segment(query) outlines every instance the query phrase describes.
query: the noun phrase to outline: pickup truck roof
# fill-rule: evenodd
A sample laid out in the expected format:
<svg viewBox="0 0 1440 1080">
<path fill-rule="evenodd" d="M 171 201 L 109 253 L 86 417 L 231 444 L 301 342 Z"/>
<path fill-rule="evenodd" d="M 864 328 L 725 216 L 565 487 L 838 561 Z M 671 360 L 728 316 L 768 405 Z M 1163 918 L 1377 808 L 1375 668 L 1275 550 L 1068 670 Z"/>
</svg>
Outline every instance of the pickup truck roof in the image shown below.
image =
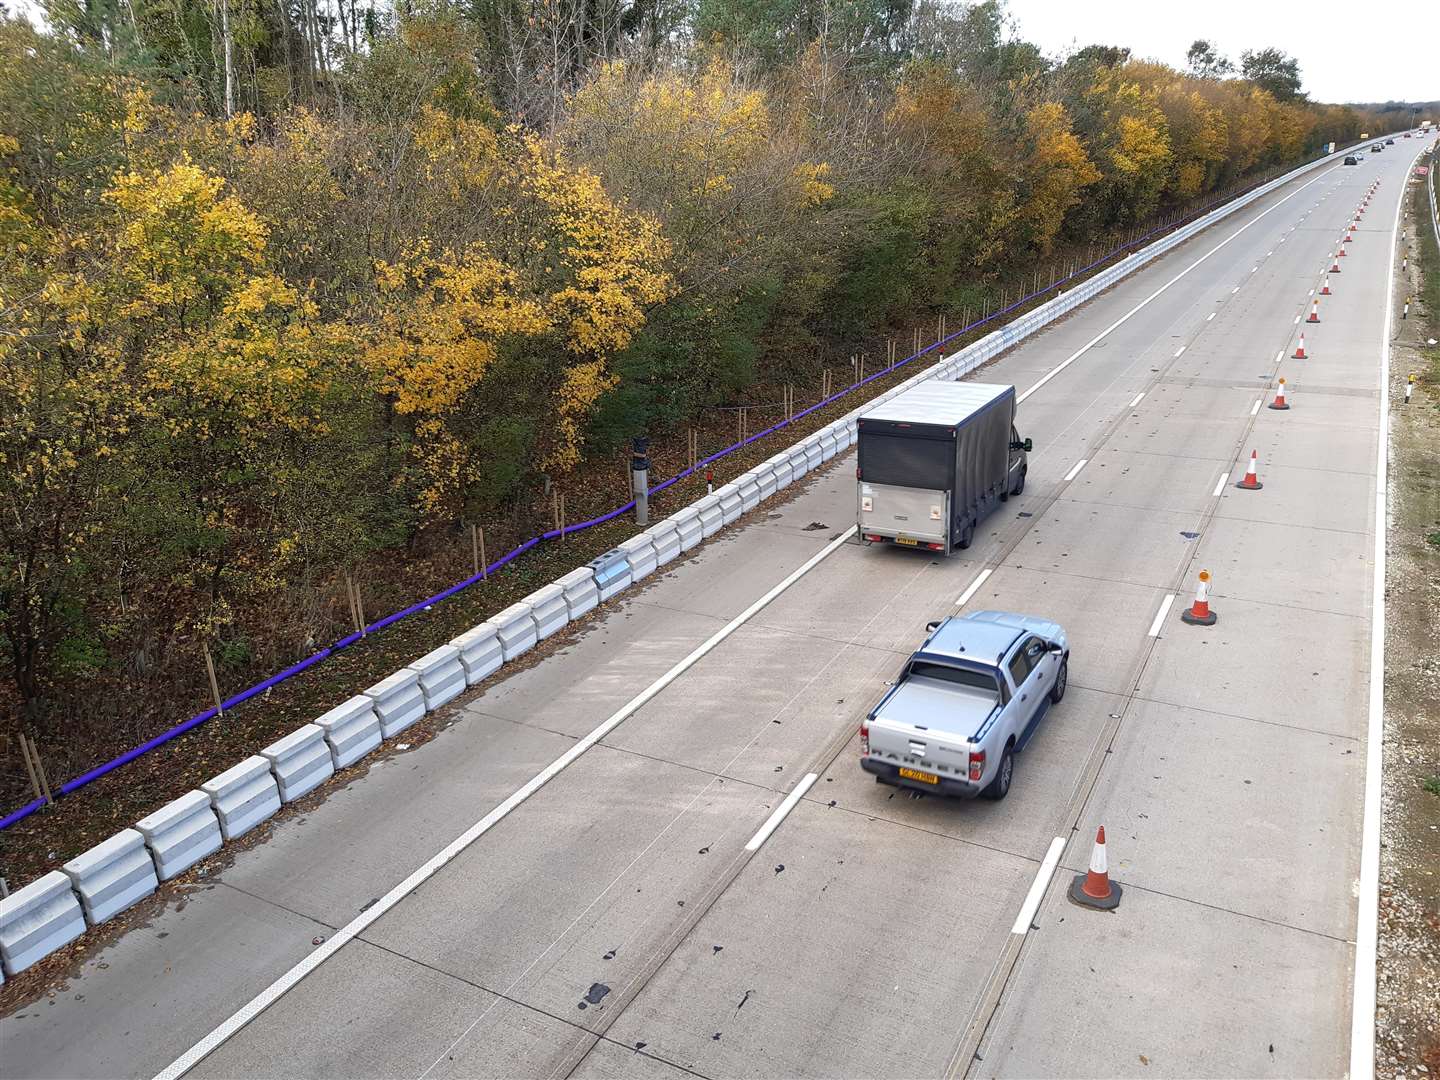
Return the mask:
<svg viewBox="0 0 1440 1080">
<path fill-rule="evenodd" d="M 1022 634 L 1034 633 L 1051 642 L 1063 640 L 1063 631 L 1058 624 L 1030 616 L 998 611 L 980 611 L 945 620 L 921 645 L 914 656 L 941 661 L 965 660 L 984 666 L 997 667 L 1006 652 Z"/>
</svg>

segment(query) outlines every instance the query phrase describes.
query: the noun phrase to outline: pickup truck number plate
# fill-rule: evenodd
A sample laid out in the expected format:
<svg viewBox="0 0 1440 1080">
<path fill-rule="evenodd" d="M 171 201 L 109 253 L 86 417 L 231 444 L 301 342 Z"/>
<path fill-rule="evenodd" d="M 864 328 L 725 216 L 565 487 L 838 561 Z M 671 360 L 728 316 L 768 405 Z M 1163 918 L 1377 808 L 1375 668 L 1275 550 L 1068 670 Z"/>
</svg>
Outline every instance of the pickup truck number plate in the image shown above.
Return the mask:
<svg viewBox="0 0 1440 1080">
<path fill-rule="evenodd" d="M 903 537 L 896 537 L 893 541 L 897 544 L 909 546 L 918 546 L 919 541 L 915 539 Z"/>
<path fill-rule="evenodd" d="M 938 784 L 939 777 L 936 775 L 904 767 L 898 769 L 899 775 L 903 778 L 918 781 L 930 784 Z"/>
</svg>

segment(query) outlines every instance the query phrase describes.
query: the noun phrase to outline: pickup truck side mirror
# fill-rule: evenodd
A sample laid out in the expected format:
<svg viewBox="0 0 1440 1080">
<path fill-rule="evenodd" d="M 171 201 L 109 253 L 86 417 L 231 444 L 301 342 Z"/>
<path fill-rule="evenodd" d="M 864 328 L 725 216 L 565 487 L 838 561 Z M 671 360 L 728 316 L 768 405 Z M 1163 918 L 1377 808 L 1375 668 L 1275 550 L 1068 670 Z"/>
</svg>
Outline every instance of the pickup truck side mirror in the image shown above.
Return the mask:
<svg viewBox="0 0 1440 1080">
<path fill-rule="evenodd" d="M 1058 643 L 1053 643 L 1049 645 L 1048 651 L 1053 654 L 1063 653 L 1064 649 L 1062 645 Z"/>
<path fill-rule="evenodd" d="M 1025 438 L 1023 445 L 1023 449 L 1028 453 L 1033 450 L 1033 438 Z"/>
</svg>

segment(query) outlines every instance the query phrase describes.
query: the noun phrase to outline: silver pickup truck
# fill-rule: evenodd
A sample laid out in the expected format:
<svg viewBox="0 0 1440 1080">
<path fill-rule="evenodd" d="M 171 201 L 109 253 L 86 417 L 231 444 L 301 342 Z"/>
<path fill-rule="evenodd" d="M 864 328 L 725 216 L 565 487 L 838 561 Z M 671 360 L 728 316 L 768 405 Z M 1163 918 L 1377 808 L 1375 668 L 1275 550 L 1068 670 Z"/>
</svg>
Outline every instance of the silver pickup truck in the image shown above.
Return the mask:
<svg viewBox="0 0 1440 1080">
<path fill-rule="evenodd" d="M 1059 624 L 1026 615 L 984 610 L 928 624 L 929 636 L 907 661 L 898 678 L 861 725 L 861 766 L 881 783 L 958 797 L 1003 799 L 1011 787 L 1015 754 L 1024 749 L 1049 707 L 1063 698 L 1068 678 L 1068 641 Z"/>
</svg>

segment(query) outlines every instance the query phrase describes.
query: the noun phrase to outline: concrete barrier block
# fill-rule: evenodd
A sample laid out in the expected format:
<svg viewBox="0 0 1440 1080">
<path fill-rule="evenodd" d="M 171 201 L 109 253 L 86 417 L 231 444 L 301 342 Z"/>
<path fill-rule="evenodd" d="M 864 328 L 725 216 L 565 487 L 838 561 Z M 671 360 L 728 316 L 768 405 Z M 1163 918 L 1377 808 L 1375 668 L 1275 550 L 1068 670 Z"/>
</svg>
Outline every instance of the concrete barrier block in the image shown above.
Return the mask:
<svg viewBox="0 0 1440 1080">
<path fill-rule="evenodd" d="M 335 766 L 323 727 L 312 723 L 305 725 L 260 751 L 261 756 L 269 762 L 271 774 L 275 779 L 282 803 L 290 803 L 313 790 L 333 775 Z"/>
<path fill-rule="evenodd" d="M 540 588 L 523 598 L 522 603 L 529 605 L 536 623 L 538 639 L 543 640 L 564 628 L 569 622 L 569 612 L 564 588 L 556 583 L 551 583 Z"/>
<path fill-rule="evenodd" d="M 714 494 L 718 497 L 723 519 L 723 523 L 727 525 L 737 520 L 743 512 L 743 501 L 739 488 L 735 483 L 727 484 L 716 490 Z"/>
<path fill-rule="evenodd" d="M 823 460 L 827 461 L 831 459 L 837 454 L 839 449 L 835 433 L 828 428 L 819 433 L 818 441 L 820 446 Z"/>
<path fill-rule="evenodd" d="M 752 472 L 747 472 L 736 478 L 735 485 L 739 491 L 742 507 L 742 513 L 747 513 L 756 508 L 761 500 L 760 482 L 757 475 Z"/>
<path fill-rule="evenodd" d="M 700 543 L 704 536 L 703 526 L 697 506 L 692 506 L 679 511 L 669 519 L 676 529 L 681 553 L 689 552 Z"/>
<path fill-rule="evenodd" d="M 223 839 L 219 821 L 208 795 L 201 791 L 190 791 L 139 821 L 133 828 L 143 836 L 152 858 L 160 881 L 169 880 L 221 848 Z"/>
<path fill-rule="evenodd" d="M 693 505 L 701 521 L 703 537 L 708 538 L 720 531 L 724 523 L 723 512 L 718 495 L 713 493 L 699 500 Z"/>
<path fill-rule="evenodd" d="M 427 712 L 436 710 L 462 693 L 468 684 L 458 648 L 451 643 L 438 647 L 407 666 L 417 673 Z"/>
<path fill-rule="evenodd" d="M 403 668 L 362 692 L 372 699 L 375 711 L 381 723 L 382 734 L 387 740 L 417 721 L 425 714 L 424 694 L 419 684 L 418 674 L 409 668 Z"/>
<path fill-rule="evenodd" d="M 201 790 L 208 796 L 219 820 L 222 834 L 227 842 L 243 835 L 278 811 L 281 805 L 278 785 L 270 770 L 270 760 L 260 755 L 254 755 L 201 785 Z"/>
<path fill-rule="evenodd" d="M 157 872 L 143 835 L 135 829 L 126 829 L 61 865 L 62 872 L 68 877 L 75 892 L 79 897 L 86 921 L 92 926 L 102 923 L 155 891 L 158 886 Z"/>
<path fill-rule="evenodd" d="M 673 520 L 667 519 L 657 523 L 646 530 L 645 535 L 650 538 L 656 554 L 657 566 L 663 566 L 678 557 L 681 552 L 681 543 L 677 527 Z"/>
<path fill-rule="evenodd" d="M 794 469 L 792 460 L 788 453 L 782 453 L 774 456 L 765 463 L 771 470 L 775 478 L 776 490 L 780 490 L 790 485 L 794 478 Z"/>
<path fill-rule="evenodd" d="M 837 453 L 842 452 L 854 444 L 857 428 L 854 422 L 833 425 L 833 433 L 837 449 Z"/>
<path fill-rule="evenodd" d="M 777 487 L 773 467 L 767 464 L 763 464 L 751 470 L 749 474 L 754 476 L 759 486 L 759 501 L 764 502 L 776 493 Z"/>
<path fill-rule="evenodd" d="M 824 462 L 823 452 L 818 436 L 812 436 L 800 445 L 806 454 L 808 469 L 812 471 Z"/>
<path fill-rule="evenodd" d="M 588 565 L 593 571 L 597 587 L 599 600 L 603 602 L 631 584 L 632 580 L 631 566 L 628 557 L 624 551 L 616 547 L 593 560 Z"/>
<path fill-rule="evenodd" d="M 52 871 L 0 901 L 0 961 L 7 976 L 14 976 L 81 935 L 87 929 L 84 914 L 69 877 L 60 871 Z"/>
<path fill-rule="evenodd" d="M 642 580 L 657 569 L 658 559 L 654 544 L 646 534 L 640 534 L 624 541 L 617 546 L 617 550 L 623 552 L 630 567 L 632 583 Z"/>
<path fill-rule="evenodd" d="M 503 649 L 498 637 L 498 628 L 492 622 L 485 622 L 465 632 L 449 642 L 459 650 L 461 662 L 465 671 L 467 685 L 475 685 L 500 668 L 503 662 Z"/>
<path fill-rule="evenodd" d="M 358 694 L 317 718 L 313 723 L 321 729 L 330 751 L 334 768 L 338 770 L 354 763 L 379 746 L 382 741 L 380 721 L 374 710 L 372 700 L 364 694 Z"/>
<path fill-rule="evenodd" d="M 787 451 L 791 465 L 792 481 L 797 481 L 810 471 L 809 460 L 803 444 L 797 444 Z"/>
<path fill-rule="evenodd" d="M 509 662 L 523 654 L 538 643 L 538 629 L 533 612 L 527 604 L 519 602 L 508 607 L 488 620 L 496 626 L 504 661 Z"/>
<path fill-rule="evenodd" d="M 599 591 L 595 581 L 594 571 L 589 567 L 580 567 L 556 579 L 555 584 L 562 589 L 566 607 L 568 619 L 574 621 L 595 608 L 599 602 Z"/>
</svg>

